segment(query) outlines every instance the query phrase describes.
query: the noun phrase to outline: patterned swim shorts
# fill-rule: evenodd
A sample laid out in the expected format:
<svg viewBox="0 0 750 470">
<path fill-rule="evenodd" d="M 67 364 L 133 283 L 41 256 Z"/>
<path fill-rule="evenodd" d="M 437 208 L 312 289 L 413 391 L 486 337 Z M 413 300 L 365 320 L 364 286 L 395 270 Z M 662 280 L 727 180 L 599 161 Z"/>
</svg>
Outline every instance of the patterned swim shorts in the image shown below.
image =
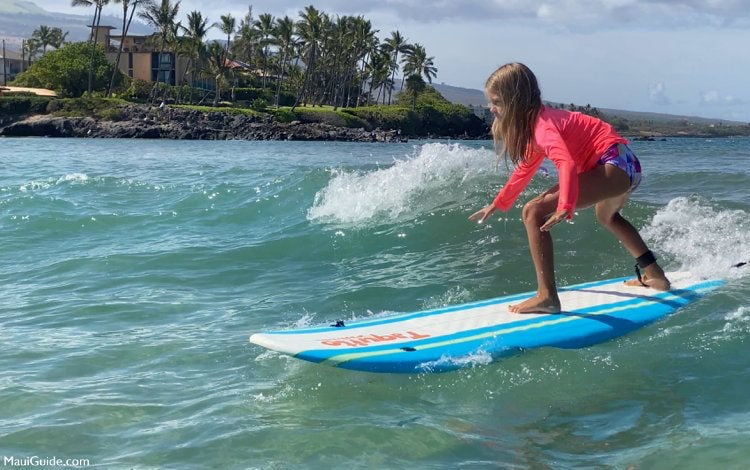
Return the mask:
<svg viewBox="0 0 750 470">
<path fill-rule="evenodd" d="M 599 164 L 603 165 L 608 164 L 615 166 L 623 170 L 628 175 L 630 182 L 630 192 L 634 191 L 640 183 L 642 178 L 641 173 L 641 166 L 637 157 L 627 145 L 621 144 L 614 144 L 603 154 L 599 160 Z"/>
</svg>

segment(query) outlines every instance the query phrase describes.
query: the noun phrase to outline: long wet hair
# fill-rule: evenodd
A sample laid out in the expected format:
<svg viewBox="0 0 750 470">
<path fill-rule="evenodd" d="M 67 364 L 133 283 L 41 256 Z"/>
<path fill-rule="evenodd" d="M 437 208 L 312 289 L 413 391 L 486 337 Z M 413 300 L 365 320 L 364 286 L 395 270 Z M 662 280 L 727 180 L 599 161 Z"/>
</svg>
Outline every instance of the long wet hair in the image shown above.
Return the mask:
<svg viewBox="0 0 750 470">
<path fill-rule="evenodd" d="M 528 67 L 520 63 L 509 63 L 500 67 L 488 77 L 485 87 L 485 94 L 501 109 L 500 116 L 495 116 L 492 126 L 492 133 L 495 144 L 495 148 L 498 156 L 509 157 L 515 166 L 530 157 L 534 142 L 534 130 L 537 118 L 542 108 L 541 93 L 536 77 Z"/>
</svg>

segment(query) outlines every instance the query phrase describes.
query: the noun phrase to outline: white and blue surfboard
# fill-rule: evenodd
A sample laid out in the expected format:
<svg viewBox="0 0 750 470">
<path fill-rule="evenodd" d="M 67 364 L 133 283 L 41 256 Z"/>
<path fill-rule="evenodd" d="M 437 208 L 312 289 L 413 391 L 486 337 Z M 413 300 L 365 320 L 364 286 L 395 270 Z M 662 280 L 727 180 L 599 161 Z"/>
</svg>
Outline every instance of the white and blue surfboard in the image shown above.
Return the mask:
<svg viewBox="0 0 750 470">
<path fill-rule="evenodd" d="M 393 373 L 440 372 L 456 369 L 471 363 L 470 358 L 480 356 L 494 360 L 528 349 L 544 347 L 581 348 L 605 341 L 631 332 L 670 314 L 723 284 L 722 280 L 697 279 L 687 272 L 668 273 L 673 288 L 668 293 L 642 287 L 625 286 L 622 278 L 580 284 L 560 289 L 559 294 L 564 311 L 556 314 L 516 314 L 508 312 L 508 305 L 517 303 L 534 295 L 529 293 L 448 307 L 349 322 L 329 326 L 257 333 L 250 337 L 251 343 L 307 361 L 353 370 Z"/>
</svg>

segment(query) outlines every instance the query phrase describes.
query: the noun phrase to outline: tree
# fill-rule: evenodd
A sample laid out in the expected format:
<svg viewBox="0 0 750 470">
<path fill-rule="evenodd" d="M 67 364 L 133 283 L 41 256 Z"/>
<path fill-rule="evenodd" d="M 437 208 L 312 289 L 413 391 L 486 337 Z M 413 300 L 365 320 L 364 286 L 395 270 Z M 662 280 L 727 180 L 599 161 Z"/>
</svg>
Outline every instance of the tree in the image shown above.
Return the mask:
<svg viewBox="0 0 750 470">
<path fill-rule="evenodd" d="M 321 41 L 323 37 L 323 23 L 327 16 L 310 5 L 300 12 L 300 20 L 297 24 L 297 29 L 299 38 L 302 44 L 302 51 L 305 57 L 305 65 L 306 67 L 302 87 L 292 108 L 292 111 L 301 100 L 305 104 L 307 97 L 306 95 L 309 83 L 315 78 L 316 60 L 317 60 Z"/>
<path fill-rule="evenodd" d="M 46 54 L 48 46 L 58 49 L 61 47 L 69 33 L 67 32 L 63 33 L 62 29 L 58 27 L 51 27 L 44 25 L 42 25 L 34 31 L 31 38 L 38 46 L 42 48 L 42 52 Z"/>
<path fill-rule="evenodd" d="M 32 38 L 27 40 L 23 43 L 23 53 L 28 56 L 29 64 L 35 59 L 37 54 L 40 52 L 41 46 L 37 40 Z"/>
<path fill-rule="evenodd" d="M 42 48 L 43 54 L 47 52 L 47 47 L 53 43 L 54 39 L 50 26 L 42 25 L 34 31 L 31 38 L 36 41 Z"/>
<path fill-rule="evenodd" d="M 66 39 L 70 32 L 63 32 L 62 28 L 57 27 L 53 27 L 51 30 L 52 42 L 51 40 L 50 46 L 54 47 L 55 49 L 59 49 L 65 43 Z"/>
<path fill-rule="evenodd" d="M 405 81 L 406 87 L 406 93 L 412 97 L 412 110 L 416 110 L 417 96 L 425 90 L 426 84 L 422 78 L 420 74 L 412 74 L 407 77 Z"/>
<path fill-rule="evenodd" d="M 377 47 L 377 38 L 375 35 L 378 31 L 372 29 L 371 22 L 360 16 L 356 18 L 354 23 L 355 37 L 355 47 L 357 51 L 356 55 L 361 59 L 361 67 L 359 71 L 359 82 L 357 92 L 357 99 L 354 106 L 359 106 L 361 96 L 364 94 L 364 84 L 367 78 L 367 69 L 368 57 L 371 57 L 372 53 Z"/>
<path fill-rule="evenodd" d="M 93 6 L 95 7 L 94 18 L 89 42 L 94 45 L 98 36 L 100 24 L 102 9 L 108 4 L 110 0 L 72 0 L 71 5 L 75 7 L 78 6 L 83 6 L 88 7 Z M 88 93 L 92 91 L 93 84 L 94 64 L 94 57 L 96 48 L 91 48 L 90 67 L 88 78 Z"/>
<path fill-rule="evenodd" d="M 187 70 L 191 73 L 191 82 L 190 101 L 192 101 L 192 92 L 196 79 L 196 71 L 200 69 L 201 60 L 206 54 L 206 48 L 204 42 L 209 29 L 212 28 L 208 24 L 208 18 L 206 18 L 198 11 L 193 11 L 187 17 L 188 23 L 188 27 L 182 27 L 185 34 L 187 50 L 190 57 L 190 62 Z"/>
<path fill-rule="evenodd" d="M 267 14 L 261 14 L 255 24 L 255 26 L 260 36 L 260 41 L 262 56 L 262 71 L 263 75 L 262 82 L 264 88 L 266 86 L 268 70 L 267 64 L 269 52 L 268 47 L 272 42 L 271 37 L 273 32 L 275 19 L 274 21 L 273 15 L 265 13 Z"/>
<path fill-rule="evenodd" d="M 111 96 L 117 74 L 126 36 L 127 36 L 131 23 L 137 9 L 142 6 L 152 4 L 152 0 L 112 0 L 116 3 L 121 3 L 123 11 L 122 26 L 121 31 L 122 31 L 114 68 L 110 81 L 110 84 L 107 92 L 107 96 Z"/>
<path fill-rule="evenodd" d="M 88 90 L 88 71 L 93 70 L 92 91 L 106 91 L 114 65 L 108 62 L 102 46 L 89 43 L 70 43 L 64 45 L 59 49 L 50 51 L 34 63 L 29 69 L 18 76 L 14 83 L 21 86 L 40 87 L 56 90 L 61 97 L 78 97 Z M 93 68 L 87 63 L 86 57 L 94 57 Z M 92 47 L 94 49 L 93 53 L 89 51 Z"/>
<path fill-rule="evenodd" d="M 389 77 L 390 73 L 390 54 L 380 49 L 376 49 L 372 54 L 369 66 L 370 84 L 369 94 L 371 98 L 374 89 L 378 89 L 378 94 L 375 99 L 375 103 L 378 103 L 380 99 L 380 94 L 383 93 L 385 101 L 385 89 L 392 86 L 392 81 Z"/>
<path fill-rule="evenodd" d="M 280 96 L 281 88 L 285 73 L 287 59 L 294 51 L 295 42 L 294 37 L 295 26 L 293 20 L 287 16 L 277 20 L 273 32 L 275 42 L 278 46 L 281 55 L 279 76 L 278 76 L 275 102 L 277 109 L 280 104 Z"/>
<path fill-rule="evenodd" d="M 230 50 L 231 38 L 231 34 L 234 33 L 236 25 L 236 19 L 230 14 L 220 16 L 221 22 L 214 23 L 213 26 L 219 28 L 223 33 L 227 35 L 226 50 L 228 56 Z"/>
<path fill-rule="evenodd" d="M 433 65 L 434 57 L 428 57 L 425 49 L 420 43 L 415 43 L 407 53 L 405 61 L 404 72 L 409 75 L 413 74 L 417 74 L 424 77 L 430 84 L 437 73 L 437 68 Z"/>
<path fill-rule="evenodd" d="M 221 92 L 221 85 L 229 69 L 227 62 L 227 50 L 221 46 L 218 42 L 214 41 L 208 46 L 207 55 L 207 66 L 205 71 L 215 79 L 215 94 L 213 104 L 213 106 L 218 106 Z"/>
<path fill-rule="evenodd" d="M 391 61 L 390 66 L 392 70 L 391 81 L 395 83 L 395 73 L 399 70 L 398 59 L 400 53 L 410 53 L 412 47 L 398 30 L 391 32 L 391 37 L 385 40 L 384 45 L 384 50 L 391 54 Z M 391 96 L 392 88 L 389 92 L 388 103 L 391 104 Z"/>
<path fill-rule="evenodd" d="M 250 6 L 247 13 L 241 21 L 233 44 L 232 52 L 235 57 L 250 64 L 254 62 L 260 35 L 255 26 L 255 20 L 253 19 L 252 6 Z"/>
<path fill-rule="evenodd" d="M 149 2 L 139 16 L 159 30 L 157 34 L 160 41 L 158 66 L 157 75 L 153 90 L 154 97 L 162 75 L 162 67 L 164 52 L 167 44 L 174 35 L 177 28 L 175 20 L 178 14 L 181 1 L 179 0 L 174 4 L 169 0 L 163 0 L 158 4 Z M 165 82 L 169 81 L 165 77 Z"/>
</svg>

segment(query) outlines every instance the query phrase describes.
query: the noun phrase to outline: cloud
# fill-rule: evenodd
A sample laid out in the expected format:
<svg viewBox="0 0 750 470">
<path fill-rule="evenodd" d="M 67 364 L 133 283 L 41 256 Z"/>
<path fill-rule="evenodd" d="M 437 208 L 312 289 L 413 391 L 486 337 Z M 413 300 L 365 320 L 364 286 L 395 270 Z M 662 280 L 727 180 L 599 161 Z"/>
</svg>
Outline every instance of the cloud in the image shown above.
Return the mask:
<svg viewBox="0 0 750 470">
<path fill-rule="evenodd" d="M 667 96 L 665 84 L 662 82 L 657 82 L 650 85 L 649 94 L 649 100 L 654 104 L 664 106 L 671 104 L 671 99 Z"/>
<path fill-rule="evenodd" d="M 559 26 L 574 26 L 587 25 L 598 29 L 616 26 L 620 24 L 638 22 L 638 26 L 649 25 L 667 25 L 678 26 L 695 25 L 742 26 L 750 23 L 750 10 L 747 6 L 747 0 L 459 0 L 381 0 L 377 1 L 357 0 L 318 0 L 314 6 L 324 11 L 334 11 L 340 14 L 364 15 L 386 13 L 394 15 L 404 20 L 423 22 L 474 20 L 498 20 L 498 27 L 503 27 L 501 22 L 521 19 L 540 20 Z M 273 11 L 296 12 L 308 3 L 295 0 L 257 0 L 253 3 L 255 12 Z M 222 0 L 224 6 L 233 5 L 238 8 L 246 9 L 246 0 Z M 183 0 L 184 5 L 192 4 L 200 6 L 197 0 Z"/>
<path fill-rule="evenodd" d="M 730 95 L 725 95 L 716 90 L 711 90 L 701 93 L 699 104 L 706 106 L 733 106 L 744 105 L 745 103 L 743 99 Z"/>
<path fill-rule="evenodd" d="M 320 10 L 338 15 L 363 15 L 369 17 L 388 17 L 404 22 L 420 22 L 424 23 L 472 21 L 493 22 L 500 28 L 510 23 L 521 21 L 541 21 L 554 28 L 566 29 L 571 32 L 582 33 L 627 27 L 647 28 L 666 27 L 682 29 L 695 26 L 750 27 L 750 10 L 747 6 L 748 0 L 377 0 L 316 0 L 313 5 Z M 198 10 L 212 17 L 229 12 L 240 17 L 248 10 L 248 0 L 213 0 L 209 9 L 204 0 L 181 0 L 181 13 L 186 14 L 192 10 Z M 270 13 L 275 16 L 297 17 L 297 13 L 312 2 L 308 0 L 255 0 L 250 3 L 256 16 L 261 13 Z M 70 7 L 69 1 L 55 0 L 33 0 L 40 6 L 57 11 L 82 13 L 82 9 Z M 120 10 L 111 4 L 107 11 L 116 14 Z"/>
</svg>

